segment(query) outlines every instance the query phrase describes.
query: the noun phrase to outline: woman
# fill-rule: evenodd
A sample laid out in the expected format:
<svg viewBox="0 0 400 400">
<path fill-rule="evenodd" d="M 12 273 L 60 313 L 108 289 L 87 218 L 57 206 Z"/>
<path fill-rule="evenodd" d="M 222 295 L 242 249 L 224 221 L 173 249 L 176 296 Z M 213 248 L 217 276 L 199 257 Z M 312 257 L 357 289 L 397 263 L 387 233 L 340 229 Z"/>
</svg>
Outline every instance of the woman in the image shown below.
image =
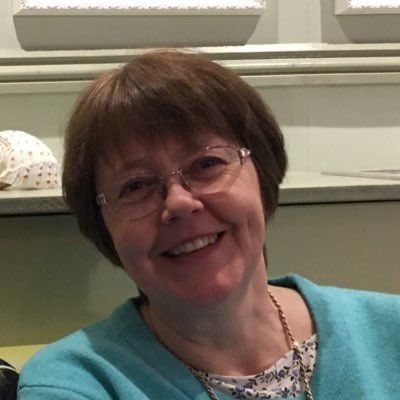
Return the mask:
<svg viewBox="0 0 400 400">
<path fill-rule="evenodd" d="M 159 51 L 137 56 L 126 65 L 101 76 L 83 93 L 74 110 L 67 130 L 63 180 L 66 201 L 77 217 L 81 231 L 113 263 L 122 267 L 140 288 L 141 297 L 126 301 L 106 319 L 50 345 L 31 360 L 23 370 L 18 399 L 203 399 L 254 398 L 261 399 L 294 397 L 300 399 L 388 399 L 399 388 L 400 364 L 400 299 L 394 296 L 320 287 L 298 276 L 289 276 L 267 282 L 267 261 L 264 245 L 266 224 L 277 206 L 279 185 L 284 176 L 287 164 L 282 134 L 272 115 L 255 91 L 232 72 L 198 55 L 171 51 Z"/>
</svg>

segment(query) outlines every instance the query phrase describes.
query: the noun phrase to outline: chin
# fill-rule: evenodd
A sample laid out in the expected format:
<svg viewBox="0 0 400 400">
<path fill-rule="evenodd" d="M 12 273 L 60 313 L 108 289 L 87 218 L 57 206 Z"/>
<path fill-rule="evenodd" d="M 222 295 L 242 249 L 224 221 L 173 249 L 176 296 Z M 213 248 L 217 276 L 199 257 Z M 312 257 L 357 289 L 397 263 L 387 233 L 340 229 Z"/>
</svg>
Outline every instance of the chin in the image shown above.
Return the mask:
<svg viewBox="0 0 400 400">
<path fill-rule="evenodd" d="M 217 305 L 223 302 L 237 289 L 238 283 L 231 280 L 223 282 L 218 282 L 214 281 L 204 282 L 186 286 L 177 291 L 176 298 L 181 302 L 187 305 L 194 305 L 208 307 L 206 306 Z"/>
</svg>

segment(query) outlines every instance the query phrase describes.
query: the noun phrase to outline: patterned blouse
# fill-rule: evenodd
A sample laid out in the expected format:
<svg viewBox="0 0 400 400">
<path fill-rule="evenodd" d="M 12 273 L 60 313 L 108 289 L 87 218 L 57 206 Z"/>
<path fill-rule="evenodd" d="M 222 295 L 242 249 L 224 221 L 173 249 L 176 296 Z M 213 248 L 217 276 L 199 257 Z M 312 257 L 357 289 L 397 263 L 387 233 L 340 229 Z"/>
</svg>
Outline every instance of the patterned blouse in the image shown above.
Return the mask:
<svg viewBox="0 0 400 400">
<path fill-rule="evenodd" d="M 212 387 L 228 395 L 234 399 L 256 399 L 261 400 L 279 398 L 294 398 L 304 391 L 304 383 L 301 377 L 300 372 L 299 361 L 292 349 L 287 353 L 271 367 L 264 371 L 255 375 L 235 377 L 237 376 L 226 376 L 207 373 L 196 371 L 198 375 L 203 377 Z M 304 341 L 301 345 L 302 358 L 306 368 L 307 376 L 311 379 L 315 364 L 317 348 L 317 335 L 313 334 L 308 340 Z"/>
</svg>

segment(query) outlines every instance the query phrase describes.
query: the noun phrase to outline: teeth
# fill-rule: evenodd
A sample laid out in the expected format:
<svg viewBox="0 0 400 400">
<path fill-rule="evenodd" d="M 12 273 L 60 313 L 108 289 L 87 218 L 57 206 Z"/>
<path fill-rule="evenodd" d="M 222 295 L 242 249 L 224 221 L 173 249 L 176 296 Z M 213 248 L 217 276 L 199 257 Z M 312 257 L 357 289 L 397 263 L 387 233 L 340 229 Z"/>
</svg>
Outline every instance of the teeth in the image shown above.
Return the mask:
<svg viewBox="0 0 400 400">
<path fill-rule="evenodd" d="M 195 240 L 190 242 L 186 242 L 175 247 L 167 252 L 168 254 L 176 256 L 177 255 L 184 253 L 189 253 L 207 246 L 210 244 L 214 243 L 217 239 L 218 235 L 214 233 L 214 235 L 205 236 L 200 238 L 195 239 Z"/>
</svg>

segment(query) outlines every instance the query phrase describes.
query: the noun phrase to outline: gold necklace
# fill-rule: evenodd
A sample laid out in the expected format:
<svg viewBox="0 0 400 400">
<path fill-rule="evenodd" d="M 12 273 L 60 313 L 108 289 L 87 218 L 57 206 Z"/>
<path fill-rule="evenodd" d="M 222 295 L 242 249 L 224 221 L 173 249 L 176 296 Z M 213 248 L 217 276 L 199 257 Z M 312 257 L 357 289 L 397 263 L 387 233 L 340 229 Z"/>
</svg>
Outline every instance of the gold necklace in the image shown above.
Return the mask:
<svg viewBox="0 0 400 400">
<path fill-rule="evenodd" d="M 310 383 L 306 373 L 306 368 L 304 364 L 299 344 L 293 335 L 289 326 L 285 315 L 280 304 L 268 288 L 268 293 L 270 298 L 278 311 L 279 315 L 285 334 L 290 341 L 292 345 L 292 349 L 296 355 L 299 362 L 300 369 L 300 373 L 304 383 L 305 388 L 306 400 L 313 400 L 313 396 L 311 390 Z"/>
<path fill-rule="evenodd" d="M 306 399 L 309 400 L 314 400 L 312 394 L 309 380 L 306 373 L 306 369 L 301 352 L 299 343 L 295 339 L 289 326 L 285 315 L 280 304 L 268 288 L 268 293 L 271 300 L 277 309 L 279 316 L 281 322 L 287 338 L 292 345 L 292 349 L 299 363 L 300 370 L 300 374 L 304 382 Z M 181 359 L 178 358 L 203 386 L 211 400 L 219 400 L 214 390 L 206 379 L 194 368 Z M 159 342 L 171 353 L 175 355 L 165 344 L 159 337 L 155 328 L 151 317 L 151 313 L 149 313 L 151 327 Z"/>
</svg>

